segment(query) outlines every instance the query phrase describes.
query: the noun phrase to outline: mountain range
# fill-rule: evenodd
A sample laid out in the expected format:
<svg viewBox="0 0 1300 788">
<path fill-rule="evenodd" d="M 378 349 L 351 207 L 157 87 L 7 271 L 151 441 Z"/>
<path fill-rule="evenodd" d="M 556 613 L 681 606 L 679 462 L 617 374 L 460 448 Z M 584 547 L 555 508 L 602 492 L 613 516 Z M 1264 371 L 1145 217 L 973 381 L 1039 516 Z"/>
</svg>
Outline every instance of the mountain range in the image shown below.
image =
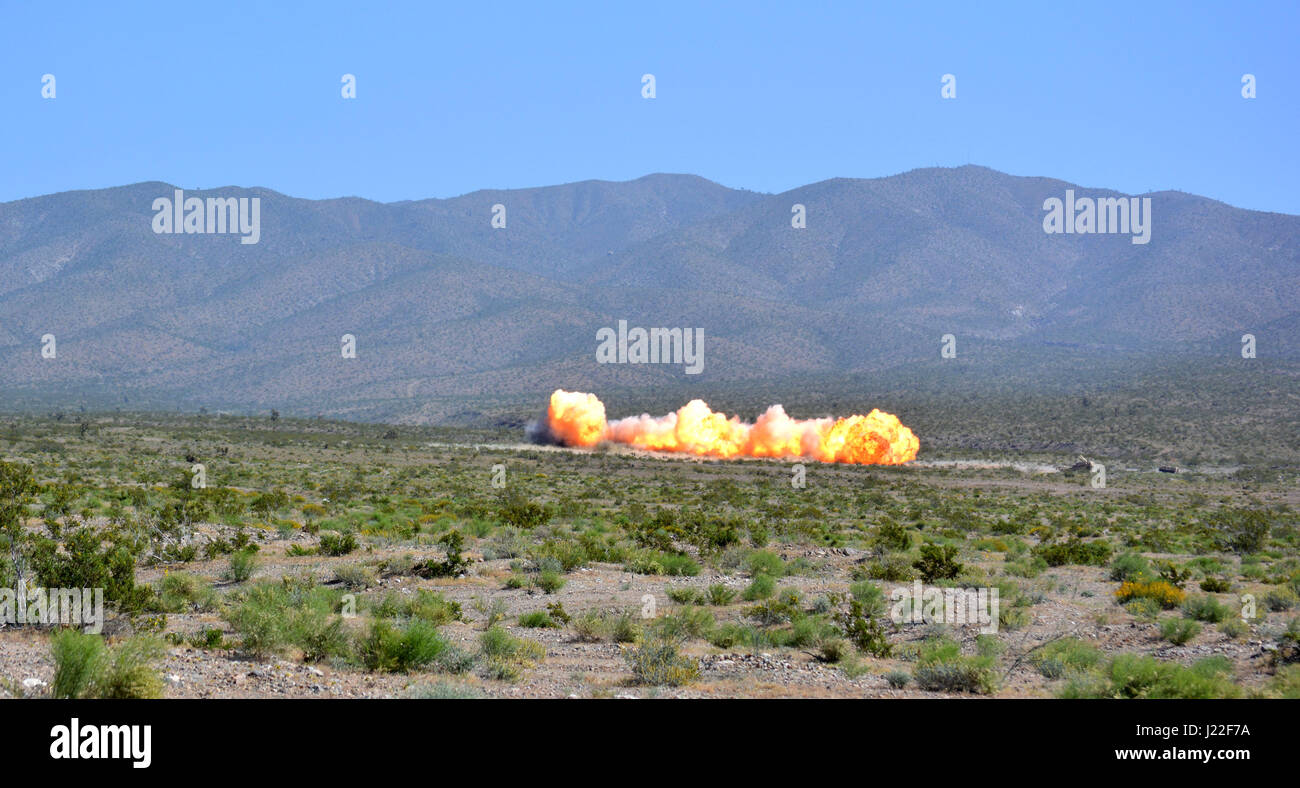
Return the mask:
<svg viewBox="0 0 1300 788">
<path fill-rule="evenodd" d="M 301 200 L 263 188 L 185 188 L 185 196 L 260 198 L 260 239 L 244 245 L 237 234 L 155 234 L 153 203 L 179 187 L 159 182 L 55 194 L 0 204 L 0 405 L 104 408 L 228 409 L 433 423 L 455 421 L 471 403 L 512 398 L 542 402 L 555 386 L 586 390 L 730 386 L 884 372 L 939 359 L 945 334 L 960 359 L 1010 359 L 1068 350 L 1072 358 L 1136 355 L 1239 358 L 1243 333 L 1254 334 L 1260 357 L 1300 357 L 1300 217 L 1239 209 L 1208 198 L 1172 191 L 1151 193 L 1151 242 L 1136 245 L 1127 234 L 1050 234 L 1044 231 L 1044 201 L 1065 196 L 1124 197 L 1115 191 L 967 166 L 918 170 L 879 179 L 831 179 L 773 195 L 731 189 L 696 176 L 657 174 L 626 182 L 592 181 L 387 204 L 356 198 Z M 688 377 L 681 365 L 597 364 L 597 332 L 624 320 L 631 326 L 701 328 L 704 336 L 702 373 Z M 344 334 L 355 337 L 356 358 L 342 357 Z"/>
</svg>

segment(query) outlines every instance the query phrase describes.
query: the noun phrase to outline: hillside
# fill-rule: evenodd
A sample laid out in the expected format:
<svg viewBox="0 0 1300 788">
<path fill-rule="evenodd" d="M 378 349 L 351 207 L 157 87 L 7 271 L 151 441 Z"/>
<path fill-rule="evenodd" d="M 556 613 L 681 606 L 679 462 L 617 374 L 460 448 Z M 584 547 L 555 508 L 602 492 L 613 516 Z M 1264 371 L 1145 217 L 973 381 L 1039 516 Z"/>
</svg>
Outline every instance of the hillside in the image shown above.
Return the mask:
<svg viewBox="0 0 1300 788">
<path fill-rule="evenodd" d="M 1072 360 L 1124 356 L 1236 358 L 1243 331 L 1257 335 L 1261 359 L 1300 356 L 1294 333 L 1300 309 L 1300 217 L 1243 210 L 1177 191 L 1151 194 L 1151 242 L 1134 245 L 1129 235 L 1049 235 L 1043 231 L 1043 201 L 1072 189 L 1081 196 L 1120 196 L 1101 189 L 964 167 L 918 170 L 878 180 L 832 179 L 773 196 L 733 190 L 691 175 L 653 175 L 622 183 L 592 181 L 532 189 L 476 192 L 451 199 L 382 204 L 360 199 L 301 200 L 258 187 L 185 191 L 187 196 L 261 198 L 260 242 L 245 245 L 234 235 L 154 234 L 151 203 L 176 187 L 156 182 L 95 191 L 70 192 L 0 204 L 0 405 L 181 408 L 207 407 L 437 422 L 455 417 L 469 400 L 534 399 L 554 388 L 712 387 L 830 375 L 871 374 L 937 359 L 942 334 L 957 336 L 959 356 L 1038 359 L 1068 347 Z M 704 373 L 687 377 L 678 365 L 597 365 L 595 332 L 624 318 L 633 326 L 700 327 L 706 336 Z M 357 359 L 341 358 L 340 336 L 357 337 Z M 41 336 L 57 338 L 57 359 L 41 358 Z M 807 228 L 791 228 L 791 207 L 806 206 Z M 506 206 L 506 228 L 490 226 L 495 204 Z"/>
</svg>

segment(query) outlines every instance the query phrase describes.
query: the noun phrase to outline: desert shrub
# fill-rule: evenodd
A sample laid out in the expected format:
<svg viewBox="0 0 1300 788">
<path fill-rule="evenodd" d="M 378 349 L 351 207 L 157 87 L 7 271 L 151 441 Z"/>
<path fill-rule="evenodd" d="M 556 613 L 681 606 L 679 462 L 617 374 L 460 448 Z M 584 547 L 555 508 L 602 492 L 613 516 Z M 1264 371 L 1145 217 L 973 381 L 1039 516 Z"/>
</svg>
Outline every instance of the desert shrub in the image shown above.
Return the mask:
<svg viewBox="0 0 1300 788">
<path fill-rule="evenodd" d="M 1083 565 L 1104 566 L 1111 558 L 1111 545 L 1105 541 L 1089 541 L 1073 538 L 1066 542 L 1051 544 L 1041 544 L 1035 548 L 1035 553 L 1044 559 L 1049 566 Z"/>
<path fill-rule="evenodd" d="M 638 550 L 630 554 L 624 562 L 624 569 L 635 574 L 675 576 L 694 576 L 699 574 L 700 566 L 689 555 L 651 550 Z"/>
<path fill-rule="evenodd" d="M 1191 568 L 1181 567 L 1170 561 L 1162 561 L 1158 563 L 1157 577 L 1175 587 L 1180 588 L 1192 577 L 1194 572 Z"/>
<path fill-rule="evenodd" d="M 231 552 L 228 567 L 225 573 L 226 579 L 239 583 L 249 580 L 255 572 L 257 564 L 257 554 L 254 550 L 244 549 Z"/>
<path fill-rule="evenodd" d="M 1130 552 L 1118 556 L 1111 564 L 1109 576 L 1112 581 L 1141 581 L 1150 579 L 1151 573 L 1151 566 L 1145 557 L 1137 553 Z"/>
<path fill-rule="evenodd" d="M 553 628 L 559 626 L 546 611 L 530 611 L 519 616 L 518 621 L 518 626 L 526 628 Z"/>
<path fill-rule="evenodd" d="M 847 606 L 837 609 L 835 614 L 836 622 L 849 640 L 862 652 L 879 657 L 888 657 L 892 651 L 892 644 L 888 641 L 884 626 L 876 617 L 872 616 L 861 600 L 854 598 L 847 601 Z"/>
<path fill-rule="evenodd" d="M 101 636 L 68 629 L 58 633 L 51 639 L 51 650 L 56 673 L 50 690 L 53 697 L 74 699 L 85 698 L 138 699 L 160 697 L 163 685 L 152 664 L 162 655 L 162 642 L 150 637 L 135 637 L 127 639 L 111 649 L 107 649 Z"/>
<path fill-rule="evenodd" d="M 785 646 L 792 648 L 801 648 L 818 647 L 827 642 L 844 642 L 842 638 L 838 637 L 839 633 L 837 627 L 829 623 L 822 616 L 802 616 L 793 620 L 785 639 Z"/>
<path fill-rule="evenodd" d="M 888 609 L 888 603 L 882 589 L 875 584 L 868 581 L 860 581 L 850 585 L 849 591 L 852 597 L 862 603 L 864 614 L 874 617 L 884 616 Z"/>
<path fill-rule="evenodd" d="M 1066 698 L 1228 698 L 1240 696 L 1240 691 L 1230 679 L 1230 663 L 1225 659 L 1212 657 L 1199 661 L 1189 668 L 1174 662 L 1158 661 L 1152 657 L 1129 654 L 1121 654 L 1116 656 L 1100 674 L 1079 676 L 1067 683 L 1059 695 Z"/>
<path fill-rule="evenodd" d="M 1267 686 L 1267 692 L 1270 697 L 1288 699 L 1300 699 L 1300 665 L 1288 665 L 1278 670 Z"/>
<path fill-rule="evenodd" d="M 1225 605 L 1212 596 L 1206 595 L 1204 596 L 1190 597 L 1185 600 L 1182 607 L 1185 615 L 1190 618 L 1201 622 L 1217 623 L 1223 621 L 1232 615 L 1232 611 Z"/>
<path fill-rule="evenodd" d="M 747 644 L 752 645 L 762 640 L 761 634 L 753 627 L 734 622 L 727 622 L 718 626 L 710 633 L 709 642 L 718 648 L 729 649 L 741 644 Z"/>
<path fill-rule="evenodd" d="M 654 686 L 682 686 L 695 680 L 700 675 L 697 661 L 680 653 L 677 640 L 657 635 L 641 639 L 623 653 L 636 683 Z"/>
<path fill-rule="evenodd" d="M 1089 670 L 1097 666 L 1102 660 L 1102 652 L 1091 644 L 1077 638 L 1065 638 L 1048 643 L 1034 653 L 1030 659 L 1043 676 L 1050 679 L 1061 678 L 1072 673 Z"/>
<path fill-rule="evenodd" d="M 406 673 L 434 662 L 447 649 L 449 645 L 434 626 L 418 619 L 411 622 L 404 628 L 398 628 L 386 619 L 380 619 L 372 622 L 368 632 L 357 644 L 357 654 L 360 661 L 368 670 L 380 672 L 397 672 Z"/>
<path fill-rule="evenodd" d="M 929 691 L 964 692 L 978 694 L 990 694 L 996 691 L 999 678 L 992 658 L 985 656 L 969 656 L 960 654 L 960 644 L 947 638 L 943 638 L 923 644 L 919 653 L 914 678 L 919 688 Z"/>
<path fill-rule="evenodd" d="M 374 569 L 361 564 L 349 564 L 334 568 L 334 581 L 339 583 L 351 590 L 363 590 L 370 587 L 376 583 L 378 579 Z"/>
<path fill-rule="evenodd" d="M 1231 591 L 1232 587 L 1231 581 L 1222 577 L 1213 576 L 1204 578 L 1200 581 L 1199 586 L 1202 591 L 1213 593 L 1225 593 Z"/>
<path fill-rule="evenodd" d="M 464 574 L 472 561 L 462 554 L 464 543 L 464 536 L 457 530 L 453 529 L 441 535 L 438 540 L 444 547 L 446 551 L 446 556 L 443 560 L 432 559 L 416 564 L 412 569 L 412 573 L 420 577 L 428 578 L 439 577 L 455 577 Z"/>
<path fill-rule="evenodd" d="M 1294 608 L 1300 601 L 1294 591 L 1288 587 L 1270 588 L 1262 597 L 1260 601 L 1269 611 L 1285 611 Z"/>
<path fill-rule="evenodd" d="M 347 653 L 347 639 L 343 630 L 341 617 L 336 614 L 339 602 L 338 593 L 305 581 L 286 578 L 279 582 L 266 582 L 255 585 L 233 598 L 224 615 L 236 633 L 240 635 L 242 649 L 256 655 L 281 654 L 291 648 L 298 648 L 306 659 L 318 660 Z"/>
<path fill-rule="evenodd" d="M 1250 632 L 1250 627 L 1246 622 L 1239 618 L 1229 618 L 1219 624 L 1218 630 L 1226 636 L 1234 640 L 1239 640 L 1245 638 Z"/>
<path fill-rule="evenodd" d="M 1170 617 L 1160 621 L 1160 632 L 1163 639 L 1178 645 L 1183 645 L 1197 636 L 1201 628 L 1197 622 L 1191 619 Z"/>
<path fill-rule="evenodd" d="M 552 594 L 560 590 L 567 582 L 564 577 L 554 571 L 544 571 L 539 574 L 536 582 L 537 586 L 543 590 L 545 594 Z"/>
<path fill-rule="evenodd" d="M 851 653 L 851 646 L 845 638 L 830 636 L 823 636 L 817 644 L 818 648 L 817 658 L 828 663 L 838 663 Z"/>
<path fill-rule="evenodd" d="M 336 532 L 328 531 L 320 534 L 319 552 L 323 555 L 334 557 L 344 556 L 356 550 L 358 543 L 355 535 L 350 532 Z"/>
<path fill-rule="evenodd" d="M 145 610 L 153 601 L 153 588 L 135 583 L 135 567 L 144 545 L 131 533 L 124 529 L 111 526 L 102 528 L 85 524 L 74 527 L 64 527 L 59 541 L 23 532 L 19 534 L 0 533 L 0 538 L 7 536 L 6 553 L 21 555 L 34 572 L 39 585 L 46 588 L 103 588 L 105 601 L 116 603 L 121 612 L 132 614 Z"/>
<path fill-rule="evenodd" d="M 464 620 L 462 606 L 457 602 L 448 600 L 441 594 L 428 589 L 417 589 L 413 595 L 400 595 L 389 591 L 372 609 L 372 615 L 379 618 L 409 618 L 418 619 L 435 626 L 440 626 L 453 621 Z"/>
<path fill-rule="evenodd" d="M 1031 556 L 1020 560 L 1008 562 L 1004 568 L 1006 574 L 1017 577 L 1032 578 L 1039 576 L 1048 566 L 1046 561 L 1041 556 Z"/>
<path fill-rule="evenodd" d="M 639 638 L 641 633 L 641 622 L 631 609 L 615 611 L 599 611 L 589 610 L 576 617 L 573 621 L 574 630 L 579 640 L 590 642 L 605 640 L 617 643 L 630 643 Z"/>
<path fill-rule="evenodd" d="M 682 605 L 705 603 L 705 597 L 695 588 L 688 586 L 671 586 L 665 589 L 665 593 L 671 601 L 677 604 Z"/>
<path fill-rule="evenodd" d="M 1225 548 L 1237 554 L 1247 554 L 1261 551 L 1266 544 L 1270 529 L 1268 514 L 1261 510 L 1236 509 L 1238 510 L 1220 510 L 1211 521 L 1211 528 L 1218 533 L 1220 544 Z"/>
<path fill-rule="evenodd" d="M 872 543 L 882 550 L 898 552 L 904 552 L 910 549 L 912 544 L 912 537 L 906 528 L 892 519 L 885 517 L 873 535 Z"/>
<path fill-rule="evenodd" d="M 706 638 L 716 624 L 713 614 L 708 609 L 692 606 L 686 606 L 680 609 L 662 616 L 655 621 L 655 630 L 663 637 L 675 640 L 682 640 L 690 638 Z"/>
<path fill-rule="evenodd" d="M 584 566 L 591 560 L 586 547 L 581 541 L 573 539 L 550 539 L 529 552 L 535 560 L 540 561 L 544 558 L 551 558 L 555 563 L 555 570 L 562 572 L 569 572 Z"/>
<path fill-rule="evenodd" d="M 932 583 L 938 580 L 956 578 L 962 571 L 962 564 L 954 560 L 958 552 L 957 547 L 949 545 L 940 545 L 928 543 L 920 546 L 920 557 L 912 564 L 926 583 Z"/>
<path fill-rule="evenodd" d="M 1116 592 L 1116 596 L 1119 603 L 1124 604 L 1136 599 L 1149 599 L 1157 603 L 1164 609 L 1172 609 L 1181 604 L 1185 598 L 1185 593 L 1167 582 L 1158 580 L 1147 582 L 1138 582 L 1132 581 L 1124 582 Z"/>
<path fill-rule="evenodd" d="M 891 554 L 871 561 L 866 565 L 864 574 L 867 578 L 882 580 L 890 582 L 900 582 L 913 579 L 916 573 L 906 555 L 898 554 Z"/>
<path fill-rule="evenodd" d="M 545 650 L 540 643 L 527 639 L 514 637 L 500 627 L 493 626 L 480 635 L 480 654 L 482 658 L 484 674 L 489 678 L 506 681 L 513 681 L 518 679 L 523 668 L 533 665 L 545 657 Z"/>
<path fill-rule="evenodd" d="M 174 613 L 195 612 L 208 612 L 215 608 L 218 596 L 210 584 L 197 576 L 186 573 L 168 573 L 160 579 L 156 595 L 159 608 L 164 612 Z"/>
<path fill-rule="evenodd" d="M 424 683 L 414 685 L 406 691 L 405 697 L 415 699 L 439 700 L 479 699 L 487 697 L 485 693 L 479 688 L 464 684 L 455 684 L 447 682 L 438 682 L 430 684 Z"/>
<path fill-rule="evenodd" d="M 757 575 L 753 579 L 749 586 L 742 592 L 741 597 L 746 601 L 756 601 L 774 596 L 776 589 L 776 582 L 770 575 Z"/>
<path fill-rule="evenodd" d="M 51 640 L 52 657 L 55 664 L 55 672 L 51 687 L 51 695 L 56 698 L 76 699 L 90 696 L 95 681 L 107 659 L 106 649 L 102 638 L 98 635 L 86 634 L 74 629 L 68 629 L 55 634 Z"/>
<path fill-rule="evenodd" d="M 1000 606 L 998 616 L 1000 628 L 1007 631 L 1013 631 L 1022 629 L 1032 623 L 1032 616 L 1029 611 L 1022 607 L 1011 605 L 1013 606 Z"/>
<path fill-rule="evenodd" d="M 911 676 L 906 671 L 895 669 L 885 673 L 885 680 L 890 687 L 896 689 L 903 689 L 911 682 Z"/>
<path fill-rule="evenodd" d="M 161 641 L 152 637 L 138 636 L 127 639 L 112 649 L 108 658 L 103 664 L 103 670 L 95 681 L 96 695 L 101 698 L 116 699 L 144 699 L 161 697 L 163 690 L 163 682 L 152 664 L 163 655 L 164 650 Z"/>
<path fill-rule="evenodd" d="M 785 572 L 785 562 L 777 554 L 764 550 L 757 550 L 750 554 L 746 562 L 746 566 L 751 576 L 766 575 L 772 577 L 782 577 Z"/>
<path fill-rule="evenodd" d="M 532 529 L 545 524 L 555 515 L 553 508 L 531 501 L 518 487 L 511 487 L 508 492 L 502 494 L 497 507 L 497 515 L 501 522 L 509 526 L 522 529 Z"/>
</svg>

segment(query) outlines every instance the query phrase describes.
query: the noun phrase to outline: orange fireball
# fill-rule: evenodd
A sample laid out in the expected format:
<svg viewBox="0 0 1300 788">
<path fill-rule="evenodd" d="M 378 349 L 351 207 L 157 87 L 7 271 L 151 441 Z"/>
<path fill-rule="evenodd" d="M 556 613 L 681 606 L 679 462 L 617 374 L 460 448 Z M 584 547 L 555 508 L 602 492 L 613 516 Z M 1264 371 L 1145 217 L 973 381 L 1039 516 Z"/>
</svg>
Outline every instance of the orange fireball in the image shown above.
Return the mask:
<svg viewBox="0 0 1300 788">
<path fill-rule="evenodd" d="M 552 394 L 547 418 L 552 435 L 569 446 L 589 447 L 606 440 L 649 450 L 719 457 L 806 457 L 820 461 L 860 464 L 902 464 L 915 459 L 920 443 L 914 434 L 893 415 L 875 409 L 865 416 L 800 420 L 789 417 L 780 405 L 772 405 L 753 425 L 711 410 L 703 400 L 695 399 L 677 411 L 658 418 L 644 414 L 607 423 L 604 405 L 594 394 L 557 390 Z"/>
</svg>

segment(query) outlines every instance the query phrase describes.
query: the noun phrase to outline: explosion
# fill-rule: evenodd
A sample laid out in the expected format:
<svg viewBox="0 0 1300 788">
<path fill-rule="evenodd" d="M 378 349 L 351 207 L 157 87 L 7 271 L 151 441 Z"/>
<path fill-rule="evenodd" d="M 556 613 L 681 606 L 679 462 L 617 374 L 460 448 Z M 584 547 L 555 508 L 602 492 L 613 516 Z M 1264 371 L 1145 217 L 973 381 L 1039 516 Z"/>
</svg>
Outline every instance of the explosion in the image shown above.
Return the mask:
<svg viewBox="0 0 1300 788">
<path fill-rule="evenodd" d="M 556 390 L 551 396 L 545 425 L 540 425 L 550 439 L 567 446 L 590 447 L 606 440 L 649 450 L 719 457 L 808 457 L 819 461 L 861 464 L 901 464 L 914 460 L 920 444 L 916 436 L 893 415 L 874 409 L 868 414 L 836 419 L 827 418 L 799 420 L 788 416 L 781 405 L 772 405 L 752 424 L 741 422 L 738 417 L 712 411 L 704 401 L 695 398 L 677 411 L 658 418 L 645 414 L 609 422 L 602 402 L 594 394 Z"/>
</svg>

